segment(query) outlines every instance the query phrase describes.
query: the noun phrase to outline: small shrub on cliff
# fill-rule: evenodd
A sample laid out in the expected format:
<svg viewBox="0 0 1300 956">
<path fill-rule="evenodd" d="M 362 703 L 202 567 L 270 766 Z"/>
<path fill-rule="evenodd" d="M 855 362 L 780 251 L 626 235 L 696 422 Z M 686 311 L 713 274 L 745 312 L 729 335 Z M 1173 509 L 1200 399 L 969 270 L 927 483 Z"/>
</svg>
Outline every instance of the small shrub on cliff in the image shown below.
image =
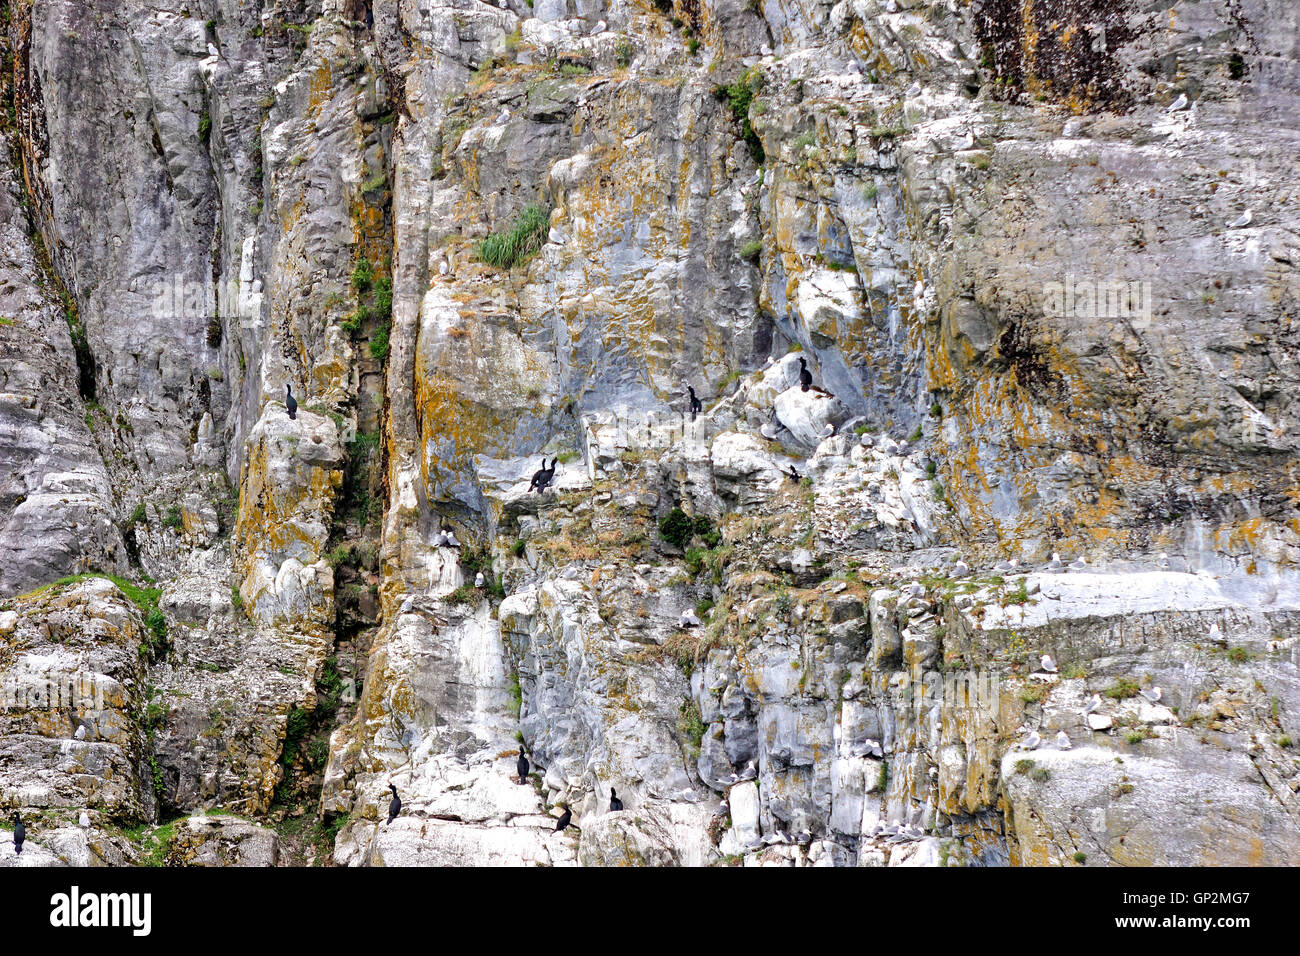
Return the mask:
<svg viewBox="0 0 1300 956">
<path fill-rule="evenodd" d="M 740 124 L 742 137 L 745 141 L 755 163 L 761 166 L 765 161 L 765 153 L 761 141 L 749 120 L 750 108 L 754 98 L 761 90 L 764 82 L 761 71 L 752 68 L 731 84 L 720 84 L 714 88 L 714 96 L 728 103 L 734 119 Z"/>
<path fill-rule="evenodd" d="M 659 531 L 662 538 L 669 543 L 678 548 L 684 547 L 690 538 L 694 527 L 692 519 L 688 516 L 678 507 L 674 507 L 659 521 Z"/>
<path fill-rule="evenodd" d="M 387 323 L 374 333 L 369 344 L 369 350 L 372 357 L 381 362 L 385 360 L 389 351 L 389 328 Z"/>
<path fill-rule="evenodd" d="M 489 265 L 503 269 L 509 269 L 524 262 L 538 251 L 544 243 L 549 224 L 549 211 L 542 204 L 531 204 L 522 211 L 505 231 L 491 234 L 476 245 L 476 251 L 479 259 Z"/>
<path fill-rule="evenodd" d="M 688 752 L 692 759 L 697 759 L 700 753 L 702 739 L 706 729 L 700 710 L 693 700 L 688 699 L 680 706 L 677 727 L 679 732 L 685 740 Z"/>
<path fill-rule="evenodd" d="M 1103 692 L 1106 697 L 1117 700 L 1130 698 L 1135 696 L 1140 692 L 1140 688 L 1138 684 L 1130 679 L 1126 678 L 1119 678 L 1114 684 Z"/>
<path fill-rule="evenodd" d="M 368 258 L 362 257 L 356 264 L 351 280 L 352 286 L 360 293 L 364 293 L 370 290 L 373 280 L 373 268 Z"/>
</svg>

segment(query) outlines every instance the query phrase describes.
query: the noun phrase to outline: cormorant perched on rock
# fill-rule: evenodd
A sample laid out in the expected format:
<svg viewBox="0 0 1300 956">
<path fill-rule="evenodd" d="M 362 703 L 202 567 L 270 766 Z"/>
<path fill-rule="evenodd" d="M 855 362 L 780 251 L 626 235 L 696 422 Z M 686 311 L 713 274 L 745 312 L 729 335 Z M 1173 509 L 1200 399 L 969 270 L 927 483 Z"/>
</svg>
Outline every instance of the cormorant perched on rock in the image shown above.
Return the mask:
<svg viewBox="0 0 1300 956">
<path fill-rule="evenodd" d="M 617 796 L 615 790 L 611 786 L 611 792 L 609 808 L 610 812 L 615 812 L 622 811 L 624 808 L 623 802 Z"/>
<path fill-rule="evenodd" d="M 529 489 L 530 493 L 540 486 L 547 473 L 547 466 L 545 456 L 541 461 L 541 468 L 534 473 L 531 479 Z"/>
<path fill-rule="evenodd" d="M 689 407 L 692 421 L 694 421 L 698 412 L 702 412 L 702 403 L 696 395 L 693 386 L 688 385 L 689 399 Z"/>
<path fill-rule="evenodd" d="M 800 365 L 799 378 L 802 392 L 808 392 L 812 384 L 812 375 L 807 366 L 807 363 L 804 357 L 800 356 L 798 360 Z"/>
<path fill-rule="evenodd" d="M 546 465 L 546 459 L 542 458 L 542 468 L 533 475 L 529 490 L 531 492 L 535 487 L 538 493 L 544 493 L 546 486 L 552 482 L 554 478 L 556 467 L 558 464 L 558 458 L 553 458 L 549 469 Z"/>
<path fill-rule="evenodd" d="M 788 475 L 791 479 L 797 483 L 801 481 L 801 477 L 792 464 L 789 468 Z"/>
<path fill-rule="evenodd" d="M 296 420 L 296 412 L 298 404 L 291 392 L 291 386 L 286 382 L 286 404 L 288 415 L 291 420 Z"/>
<path fill-rule="evenodd" d="M 527 780 L 527 776 L 530 769 L 530 764 L 525 754 L 525 750 L 521 745 L 517 760 L 516 767 L 520 784 L 526 784 Z"/>
<path fill-rule="evenodd" d="M 13 837 L 16 854 L 21 854 L 23 844 L 25 840 L 25 828 L 18 813 L 14 811 L 13 818 L 14 826 Z M 567 823 L 567 814 L 565 823 Z"/>
<path fill-rule="evenodd" d="M 566 804 L 563 808 L 563 813 L 557 822 L 555 828 L 555 832 L 559 832 L 564 830 L 570 825 L 572 816 L 571 810 Z"/>
<path fill-rule="evenodd" d="M 390 789 L 392 790 L 393 796 L 389 806 L 389 815 L 387 820 L 387 824 L 391 824 L 401 811 L 402 803 L 394 785 L 390 783 Z"/>
</svg>

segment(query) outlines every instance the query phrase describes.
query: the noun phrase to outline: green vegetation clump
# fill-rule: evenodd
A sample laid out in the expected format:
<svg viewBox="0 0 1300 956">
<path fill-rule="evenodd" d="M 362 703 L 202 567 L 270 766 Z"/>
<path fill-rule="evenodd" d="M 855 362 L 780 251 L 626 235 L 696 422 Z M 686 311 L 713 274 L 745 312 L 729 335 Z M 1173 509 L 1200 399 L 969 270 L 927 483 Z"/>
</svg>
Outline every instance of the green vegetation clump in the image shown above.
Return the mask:
<svg viewBox="0 0 1300 956">
<path fill-rule="evenodd" d="M 754 240 L 743 244 L 739 250 L 740 258 L 748 260 L 756 260 L 762 252 L 763 244 L 761 240 Z"/>
<path fill-rule="evenodd" d="M 371 287 L 374 275 L 373 268 L 368 258 L 363 256 L 356 264 L 351 280 L 352 286 L 360 293 L 366 293 Z"/>
<path fill-rule="evenodd" d="M 173 505 L 168 508 L 165 516 L 162 520 L 162 525 L 167 528 L 175 529 L 181 527 L 182 523 L 181 509 L 178 505 Z"/>
<path fill-rule="evenodd" d="M 1120 678 L 1112 686 L 1103 691 L 1104 696 L 1109 698 L 1118 700 L 1131 698 L 1138 695 L 1140 691 L 1140 686 L 1134 681 L 1128 678 Z"/>
<path fill-rule="evenodd" d="M 732 84 L 720 84 L 714 88 L 714 95 L 719 99 L 727 102 L 734 118 L 741 125 L 741 134 L 748 147 L 754 162 L 761 167 L 765 162 L 765 152 L 761 141 L 753 127 L 749 117 L 750 108 L 754 98 L 762 89 L 764 80 L 761 71 L 754 69 L 747 71 Z"/>
<path fill-rule="evenodd" d="M 374 313 L 380 321 L 387 321 L 391 315 L 392 295 L 392 279 L 385 276 L 374 281 Z"/>
<path fill-rule="evenodd" d="M 709 548 L 715 548 L 721 542 L 721 535 L 715 529 L 711 520 L 705 515 L 698 515 L 693 518 L 685 514 L 680 507 L 675 507 L 659 521 L 660 536 L 667 542 L 678 548 L 683 548 L 696 536 L 700 537 Z"/>
<path fill-rule="evenodd" d="M 679 733 L 684 739 L 691 759 L 698 759 L 701 749 L 701 744 L 706 727 L 699 709 L 693 700 L 688 699 L 680 706 L 677 727 Z"/>
<path fill-rule="evenodd" d="M 522 211 L 505 231 L 491 234 L 476 245 L 476 251 L 479 259 L 489 265 L 502 269 L 509 269 L 524 262 L 539 251 L 544 243 L 549 224 L 549 211 L 543 204 L 531 204 Z"/>
<path fill-rule="evenodd" d="M 369 344 L 369 351 L 372 357 L 381 362 L 385 360 L 388 354 L 390 345 L 389 338 L 389 327 L 386 323 L 374 333 Z"/>
</svg>

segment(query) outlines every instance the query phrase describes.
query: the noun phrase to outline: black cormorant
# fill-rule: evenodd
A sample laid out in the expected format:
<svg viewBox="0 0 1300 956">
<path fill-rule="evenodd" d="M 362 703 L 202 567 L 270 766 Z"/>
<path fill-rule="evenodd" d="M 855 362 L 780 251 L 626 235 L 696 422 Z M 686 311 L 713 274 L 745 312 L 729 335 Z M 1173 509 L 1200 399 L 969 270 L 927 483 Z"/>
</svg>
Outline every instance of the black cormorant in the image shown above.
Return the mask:
<svg viewBox="0 0 1300 956">
<path fill-rule="evenodd" d="M 554 478 L 556 467 L 558 464 L 558 458 L 553 458 L 549 469 L 546 465 L 546 461 L 543 457 L 542 463 L 543 467 L 533 475 L 530 491 L 535 487 L 539 494 L 544 492 L 548 484 L 552 482 Z"/>
<path fill-rule="evenodd" d="M 530 767 L 524 748 L 521 745 L 517 760 L 516 767 L 520 784 L 525 784 L 527 781 L 527 777 Z"/>
<path fill-rule="evenodd" d="M 395 786 L 390 783 L 390 789 L 392 790 L 393 796 L 389 808 L 389 815 L 387 820 L 387 824 L 391 824 L 401 811 L 402 803 Z"/>
<path fill-rule="evenodd" d="M 702 411 L 702 403 L 696 395 L 693 386 L 688 386 L 691 418 L 693 422 L 697 414 Z"/>
<path fill-rule="evenodd" d="M 808 370 L 806 361 L 804 357 L 800 356 L 799 359 L 800 368 L 799 377 L 802 392 L 808 392 L 812 383 L 812 373 Z"/>
<path fill-rule="evenodd" d="M 16 855 L 21 854 L 24 841 L 25 841 L 25 827 L 16 811 L 13 815 L 14 828 L 13 837 Z"/>
<path fill-rule="evenodd" d="M 288 415 L 291 420 L 296 420 L 296 412 L 298 404 L 291 392 L 291 386 L 286 382 L 286 404 Z"/>
<path fill-rule="evenodd" d="M 528 491 L 531 492 L 536 488 L 540 487 L 544 480 L 547 473 L 546 458 L 541 459 L 541 467 L 532 477 Z"/>
<path fill-rule="evenodd" d="M 611 794 L 609 808 L 610 812 L 615 812 L 622 811 L 624 808 L 623 802 L 617 796 L 615 790 L 611 786 Z"/>
<path fill-rule="evenodd" d="M 555 828 L 555 832 L 559 832 L 570 826 L 572 815 L 571 810 L 567 805 L 563 807 L 564 812 L 557 822 Z"/>
</svg>

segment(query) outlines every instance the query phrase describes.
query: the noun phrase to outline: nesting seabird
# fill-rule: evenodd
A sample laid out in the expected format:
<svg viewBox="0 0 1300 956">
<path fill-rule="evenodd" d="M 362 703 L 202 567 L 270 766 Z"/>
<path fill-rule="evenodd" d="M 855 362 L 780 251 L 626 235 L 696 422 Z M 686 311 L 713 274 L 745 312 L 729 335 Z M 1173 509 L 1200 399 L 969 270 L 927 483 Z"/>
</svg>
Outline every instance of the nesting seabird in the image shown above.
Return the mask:
<svg viewBox="0 0 1300 956">
<path fill-rule="evenodd" d="M 1161 552 L 1157 558 L 1157 566 L 1162 570 L 1168 570 L 1170 567 L 1170 560 L 1166 552 Z"/>
<path fill-rule="evenodd" d="M 572 817 L 571 809 L 566 805 L 563 808 L 563 812 L 556 824 L 554 831 L 559 832 L 564 830 L 570 825 Z"/>
<path fill-rule="evenodd" d="M 1178 98 L 1167 108 L 1169 112 L 1180 111 L 1187 108 L 1189 104 L 1189 100 L 1185 92 L 1180 94 Z"/>
<path fill-rule="evenodd" d="M 1012 559 L 999 561 L 994 567 L 995 571 L 1000 574 L 1008 574 L 1014 571 L 1019 563 L 1017 557 Z"/>
<path fill-rule="evenodd" d="M 1058 669 L 1056 663 L 1050 654 L 1043 654 L 1040 659 L 1040 665 L 1042 670 L 1048 673 L 1056 673 Z"/>
<path fill-rule="evenodd" d="M 835 429 L 833 424 L 827 423 L 817 436 L 821 441 L 832 437 L 835 433 Z"/>
<path fill-rule="evenodd" d="M 1056 742 L 1058 749 L 1065 750 L 1071 749 L 1072 745 L 1070 740 L 1066 732 L 1062 730 L 1056 736 Z"/>
<path fill-rule="evenodd" d="M 1027 749 L 1032 750 L 1038 748 L 1042 742 L 1041 736 L 1035 731 L 1030 733 L 1030 734 L 1023 743 L 1023 746 Z"/>
<path fill-rule="evenodd" d="M 1228 224 L 1228 228 L 1236 229 L 1245 227 L 1251 224 L 1253 217 L 1252 211 L 1247 209 L 1237 218 Z"/>
<path fill-rule="evenodd" d="M 91 822 L 88 813 L 86 809 L 82 809 L 79 816 L 79 826 L 83 828 L 88 828 Z"/>
<path fill-rule="evenodd" d="M 682 628 L 692 628 L 701 626 L 701 622 L 694 609 L 689 608 L 679 616 L 678 626 Z"/>
<path fill-rule="evenodd" d="M 618 812 L 623 810 L 624 808 L 623 802 L 618 797 L 615 790 L 611 786 L 609 809 L 610 812 Z"/>
<path fill-rule="evenodd" d="M 1076 572 L 1082 572 L 1090 569 L 1085 557 L 1081 556 L 1068 565 L 1068 570 Z"/>
<path fill-rule="evenodd" d="M 806 359 L 801 355 L 798 360 L 800 365 L 799 379 L 801 387 L 801 391 L 808 392 L 812 384 L 812 375 L 807 366 Z"/>
<path fill-rule="evenodd" d="M 518 775 L 520 784 L 525 784 L 530 767 L 530 765 L 525 753 L 525 749 L 521 745 L 516 763 L 517 775 Z"/>
<path fill-rule="evenodd" d="M 1094 693 L 1088 700 L 1082 712 L 1084 716 L 1091 714 L 1100 708 L 1102 704 L 1102 700 L 1099 693 Z"/>
<path fill-rule="evenodd" d="M 1051 572 L 1059 572 L 1063 570 L 1064 566 L 1059 553 L 1053 552 L 1050 560 L 1044 569 Z"/>
<path fill-rule="evenodd" d="M 482 571 L 477 571 L 474 584 L 475 588 L 484 588 L 486 585 L 486 581 L 485 576 Z"/>
<path fill-rule="evenodd" d="M 78 740 L 84 740 L 87 733 L 86 725 L 84 723 L 80 723 L 74 733 L 74 738 Z"/>
<path fill-rule="evenodd" d="M 1140 690 L 1141 695 L 1148 701 L 1152 703 L 1156 703 L 1160 701 L 1162 694 L 1161 688 L 1157 686 L 1150 688 Z"/>
<path fill-rule="evenodd" d="M 766 439 L 771 440 L 775 440 L 779 432 L 778 426 L 771 422 L 765 422 L 760 428 L 760 434 Z"/>
<path fill-rule="evenodd" d="M 951 576 L 955 578 L 963 578 L 969 575 L 970 571 L 969 567 L 964 560 L 958 560 L 952 567 Z"/>
<path fill-rule="evenodd" d="M 20 855 L 22 851 L 22 847 L 26 837 L 25 827 L 18 813 L 14 811 L 12 819 L 14 824 L 13 835 L 13 839 L 16 855 Z"/>
<path fill-rule="evenodd" d="M 298 404 L 292 394 L 290 385 L 286 382 L 286 406 L 289 418 L 295 421 Z"/>
</svg>

